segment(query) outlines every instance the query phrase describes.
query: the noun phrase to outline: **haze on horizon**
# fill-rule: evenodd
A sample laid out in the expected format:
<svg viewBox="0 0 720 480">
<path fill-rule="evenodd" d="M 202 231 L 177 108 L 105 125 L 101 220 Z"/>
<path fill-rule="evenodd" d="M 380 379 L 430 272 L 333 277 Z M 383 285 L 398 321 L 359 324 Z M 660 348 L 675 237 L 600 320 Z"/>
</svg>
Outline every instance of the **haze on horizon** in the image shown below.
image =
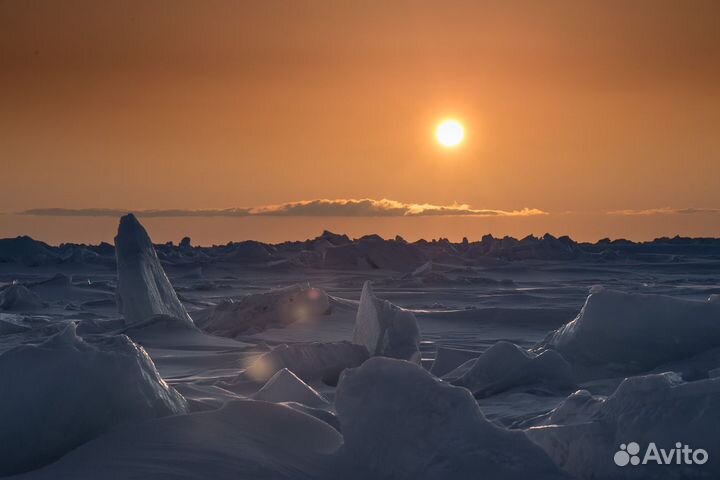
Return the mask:
<svg viewBox="0 0 720 480">
<path fill-rule="evenodd" d="M 358 236 L 368 232 L 417 238 L 478 238 L 482 235 L 568 234 L 581 241 L 605 237 L 643 239 L 664 235 L 720 236 L 720 28 L 720 3 L 713 1 L 487 1 L 251 2 L 129 1 L 118 4 L 77 0 L 68 2 L 0 1 L 0 149 L 2 161 L 0 237 L 28 234 L 49 242 L 111 240 L 117 218 L 84 215 L 87 209 L 196 211 L 202 209 L 259 208 L 309 200 L 387 199 L 406 205 L 429 205 L 445 208 L 461 204 L 474 211 L 517 212 L 534 208 L 538 215 L 474 214 L 452 211 L 437 215 L 389 215 L 346 209 L 324 215 L 182 216 L 149 218 L 145 222 L 157 241 L 176 240 L 187 233 L 203 245 L 244 238 L 272 241 L 313 237 L 325 228 Z M 461 119 L 466 135 L 463 144 L 450 151 L 439 147 L 432 132 L 445 117 Z M 52 208 L 69 209 L 74 215 L 27 215 L 20 212 Z"/>
</svg>

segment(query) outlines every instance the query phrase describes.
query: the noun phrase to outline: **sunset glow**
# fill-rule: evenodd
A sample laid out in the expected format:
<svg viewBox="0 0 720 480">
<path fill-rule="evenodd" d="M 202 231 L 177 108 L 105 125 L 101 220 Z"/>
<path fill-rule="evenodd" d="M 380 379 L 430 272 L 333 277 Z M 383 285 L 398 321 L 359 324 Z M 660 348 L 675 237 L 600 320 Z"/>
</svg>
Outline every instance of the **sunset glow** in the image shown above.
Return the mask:
<svg viewBox="0 0 720 480">
<path fill-rule="evenodd" d="M 287 2 L 277 11 L 263 4 L 218 0 L 207 5 L 129 0 L 120 4 L 79 0 L 68 7 L 56 2 L 0 1 L 0 149 L 3 153 L 0 199 L 0 237 L 28 235 L 50 242 L 112 242 L 111 212 L 142 212 L 157 242 L 176 241 L 186 235 L 208 244 L 244 239 L 275 241 L 311 238 L 326 229 L 353 235 L 376 233 L 413 239 L 441 236 L 458 240 L 487 233 L 520 236 L 550 232 L 590 241 L 608 236 L 641 240 L 673 235 L 713 236 L 718 234 L 720 162 L 715 161 L 720 135 L 720 36 L 717 26 L 720 2 L 584 2 L 484 1 L 461 1 L 448 8 L 436 2 Z M 468 205 L 477 210 L 541 210 L 542 216 L 400 216 L 385 220 L 354 214 L 352 206 L 335 202 L 349 199 L 394 200 L 409 204 Z M 148 212 L 176 210 L 186 217 L 182 225 Z M 261 208 L 296 203 L 289 216 Z M 631 216 L 614 213 L 639 210 L 649 214 Z M 331 199 L 333 204 L 315 204 L 316 199 Z"/>
</svg>

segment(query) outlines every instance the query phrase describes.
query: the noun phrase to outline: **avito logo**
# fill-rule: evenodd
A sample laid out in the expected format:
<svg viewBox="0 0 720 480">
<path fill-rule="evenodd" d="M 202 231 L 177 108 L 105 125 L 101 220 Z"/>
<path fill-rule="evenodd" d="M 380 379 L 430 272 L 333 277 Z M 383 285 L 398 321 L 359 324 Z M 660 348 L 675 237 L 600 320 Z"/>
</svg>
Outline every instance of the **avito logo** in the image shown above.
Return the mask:
<svg viewBox="0 0 720 480">
<path fill-rule="evenodd" d="M 703 465 L 710 459 L 707 451 L 703 449 L 693 449 L 679 442 L 675 443 L 675 448 L 666 449 L 658 448 L 656 444 L 652 442 L 648 445 L 641 459 L 640 454 L 641 449 L 639 444 L 635 442 L 631 442 L 627 444 L 621 444 L 619 449 L 614 455 L 613 459 L 616 465 L 623 467 L 629 465 L 645 465 L 649 463 L 654 463 L 660 465 L 693 465 L 691 464 Z"/>
</svg>

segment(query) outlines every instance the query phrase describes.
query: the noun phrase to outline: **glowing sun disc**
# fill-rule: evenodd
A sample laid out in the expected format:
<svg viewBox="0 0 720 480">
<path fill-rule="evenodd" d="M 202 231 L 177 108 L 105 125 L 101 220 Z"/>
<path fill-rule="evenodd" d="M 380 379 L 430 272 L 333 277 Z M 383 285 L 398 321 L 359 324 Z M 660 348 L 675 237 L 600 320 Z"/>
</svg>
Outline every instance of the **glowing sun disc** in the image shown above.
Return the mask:
<svg viewBox="0 0 720 480">
<path fill-rule="evenodd" d="M 465 130 L 461 123 L 456 120 L 450 119 L 441 122 L 437 127 L 435 133 L 438 142 L 443 146 L 447 148 L 454 148 L 461 144 L 465 135 Z"/>
</svg>

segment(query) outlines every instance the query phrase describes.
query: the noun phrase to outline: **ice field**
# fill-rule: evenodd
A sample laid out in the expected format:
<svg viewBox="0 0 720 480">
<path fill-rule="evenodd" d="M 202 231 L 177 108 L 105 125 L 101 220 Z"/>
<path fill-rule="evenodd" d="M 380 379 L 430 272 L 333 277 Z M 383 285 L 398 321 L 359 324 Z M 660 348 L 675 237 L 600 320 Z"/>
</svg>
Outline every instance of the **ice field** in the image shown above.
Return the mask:
<svg viewBox="0 0 720 480">
<path fill-rule="evenodd" d="M 313 240 L 275 245 L 247 242 L 195 248 L 187 238 L 178 245 L 153 245 L 139 221 L 130 215 L 122 219 L 115 244 L 50 246 L 26 237 L 0 241 L 0 476 L 24 478 L 216 478 L 460 478 L 594 478 L 718 478 L 720 435 L 715 427 L 720 417 L 720 240 L 667 238 L 641 244 L 623 241 L 579 245 L 568 238 L 484 239 L 478 242 L 415 242 L 367 237 L 355 240 L 327 232 Z M 630 442 L 672 450 L 678 442 L 708 452 L 708 462 L 617 466 L 613 454 Z"/>
</svg>

